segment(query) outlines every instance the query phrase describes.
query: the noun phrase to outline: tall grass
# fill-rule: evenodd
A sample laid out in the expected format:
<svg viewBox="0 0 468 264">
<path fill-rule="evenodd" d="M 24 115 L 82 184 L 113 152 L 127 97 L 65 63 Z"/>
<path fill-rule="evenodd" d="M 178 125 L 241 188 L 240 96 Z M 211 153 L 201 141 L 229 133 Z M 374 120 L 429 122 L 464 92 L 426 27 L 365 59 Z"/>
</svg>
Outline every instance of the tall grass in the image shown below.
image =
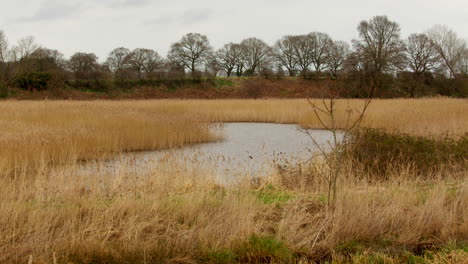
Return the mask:
<svg viewBox="0 0 468 264">
<path fill-rule="evenodd" d="M 37 102 L 4 102 L 0 104 L 0 171 L 7 173 L 13 170 L 34 168 L 41 164 L 60 164 L 105 157 L 111 154 L 126 151 L 152 150 L 166 148 L 179 147 L 184 145 L 216 140 L 218 138 L 210 132 L 209 125 L 201 122 L 190 113 L 162 112 L 134 107 L 139 103 L 127 102 L 57 102 L 39 101 Z"/>
<path fill-rule="evenodd" d="M 51 263 L 55 255 L 59 263 L 172 263 L 208 263 L 269 262 L 284 263 L 302 260 L 306 263 L 349 256 L 353 254 L 375 251 L 391 255 L 420 254 L 425 250 L 436 250 L 449 244 L 460 245 L 466 242 L 468 231 L 468 184 L 465 178 L 444 177 L 447 180 L 415 181 L 410 172 L 386 183 L 370 184 L 355 177 L 347 177 L 343 182 L 334 211 L 330 210 L 323 199 L 325 186 L 318 184 L 305 188 L 284 186 L 272 178 L 264 180 L 260 186 L 245 184 L 222 186 L 216 185 L 204 171 L 190 172 L 170 162 L 144 174 L 121 173 L 109 176 L 76 174 L 73 168 L 57 168 L 53 177 L 47 174 L 40 174 L 33 178 L 19 177 L 15 180 L 0 179 L 0 263 L 26 263 L 31 255 L 35 263 Z"/>
<path fill-rule="evenodd" d="M 455 165 L 464 167 L 468 167 L 468 133 L 461 135 L 454 139 L 446 136 L 435 138 L 429 138 L 418 136 L 413 136 L 402 133 L 389 133 L 382 130 L 370 129 L 363 129 L 353 135 L 352 141 L 346 153 L 354 162 L 362 167 L 364 172 L 383 177 L 388 177 L 389 172 L 397 168 L 402 168 L 402 165 L 406 165 L 405 170 L 411 170 L 422 176 L 430 176 L 433 171 L 443 170 L 447 167 L 452 167 Z"/>
<path fill-rule="evenodd" d="M 426 136 L 436 136 L 444 134 L 461 134 L 468 131 L 468 119 L 466 114 L 468 110 L 468 100 L 464 99 L 440 98 L 428 98 L 426 99 L 377 99 L 373 100 L 366 114 L 363 124 L 368 127 L 384 129 L 388 131 L 403 132 L 413 135 Z M 319 121 L 314 114 L 311 107 L 305 99 L 267 99 L 265 100 L 216 100 L 162 101 L 160 106 L 167 109 L 177 109 L 181 111 L 188 111 L 201 115 L 210 121 L 223 122 L 264 122 L 300 124 L 310 128 L 322 128 Z M 346 108 L 355 109 L 362 109 L 363 100 L 349 100 L 343 99 L 337 101 L 337 121 L 344 125 L 347 119 Z"/>
<path fill-rule="evenodd" d="M 168 157 L 148 165 L 149 169 L 138 173 L 124 167 L 114 171 L 104 170 L 97 175 L 94 170 L 81 171 L 78 161 L 104 158 L 123 151 L 159 149 L 220 139 L 210 132 L 210 123 L 234 121 L 291 123 L 320 128 L 305 100 L 233 100 L 211 101 L 201 100 L 161 101 L 84 102 L 1 102 L 0 111 L 0 263 L 170 263 L 229 263 L 250 262 L 295 263 L 365 261 L 373 262 L 405 256 L 447 263 L 467 259 L 466 245 L 468 238 L 468 172 L 465 166 L 449 162 L 435 170 L 428 170 L 424 178 L 404 160 L 385 172 L 388 177 L 381 178 L 375 170 L 364 170 L 361 164 L 350 158 L 345 164 L 334 209 L 326 206 L 326 182 L 307 167 L 326 170 L 319 161 L 292 169 L 284 168 L 267 178 L 251 181 L 256 175 L 229 186 L 222 186 L 202 168 L 187 168 Z M 420 135 L 432 138 L 449 133 L 457 141 L 468 130 L 467 101 L 442 98 L 409 100 L 376 100 L 372 104 L 364 123 L 368 126 L 394 132 L 405 132 L 412 136 Z M 383 151 L 371 144 L 370 151 L 361 153 L 368 158 L 375 156 L 372 151 Z M 358 100 L 342 101 L 338 104 L 353 106 L 362 103 Z M 397 145 L 403 149 L 406 141 L 397 141 Z M 345 121 L 345 113 L 341 112 L 338 118 Z"/>
<path fill-rule="evenodd" d="M 64 163 L 105 157 L 112 153 L 125 151 L 148 150 L 182 146 L 188 144 L 217 140 L 218 138 L 210 133 L 207 123 L 218 122 L 255 122 L 296 123 L 308 128 L 322 128 L 305 99 L 280 100 L 271 99 L 266 100 L 171 100 L 127 101 L 112 102 L 108 101 L 73 102 L 67 101 L 9 101 L 0 103 L 0 169 L 4 172 L 37 165 L 38 161 L 57 163 Z M 437 98 L 439 99 L 418 99 L 374 100 L 366 114 L 364 125 L 371 127 L 429 137 L 446 134 L 457 135 L 468 132 L 468 102 L 463 99 Z M 338 107 L 337 122 L 346 122 L 347 114 L 344 109 L 357 107 L 362 104 L 362 100 L 339 100 Z"/>
</svg>

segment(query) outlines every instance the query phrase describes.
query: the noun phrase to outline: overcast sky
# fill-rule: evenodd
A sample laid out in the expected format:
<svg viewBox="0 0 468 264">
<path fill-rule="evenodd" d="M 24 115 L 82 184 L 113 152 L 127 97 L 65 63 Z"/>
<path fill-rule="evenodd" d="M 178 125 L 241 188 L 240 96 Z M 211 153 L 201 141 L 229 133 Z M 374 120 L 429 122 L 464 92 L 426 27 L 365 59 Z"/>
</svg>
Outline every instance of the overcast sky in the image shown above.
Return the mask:
<svg viewBox="0 0 468 264">
<path fill-rule="evenodd" d="M 38 43 L 45 47 L 60 50 L 68 57 L 77 51 L 96 53 L 102 62 L 113 48 L 123 46 L 131 49 L 138 48 L 153 48 L 165 57 L 171 43 L 179 40 L 184 33 L 195 32 L 206 34 L 216 49 L 228 42 L 239 42 L 244 38 L 256 36 L 271 44 L 285 34 L 301 34 L 316 31 L 326 32 L 334 39 L 349 41 L 357 36 L 356 27 L 359 21 L 378 15 L 385 15 L 401 24 L 403 38 L 411 33 L 424 31 L 435 24 L 444 24 L 456 31 L 460 36 L 468 40 L 468 0 L 305 0 L 235 0 L 229 1 L 217 0 L 54 0 L 0 0 L 0 30 L 4 30 L 11 43 L 25 36 L 34 35 Z"/>
</svg>

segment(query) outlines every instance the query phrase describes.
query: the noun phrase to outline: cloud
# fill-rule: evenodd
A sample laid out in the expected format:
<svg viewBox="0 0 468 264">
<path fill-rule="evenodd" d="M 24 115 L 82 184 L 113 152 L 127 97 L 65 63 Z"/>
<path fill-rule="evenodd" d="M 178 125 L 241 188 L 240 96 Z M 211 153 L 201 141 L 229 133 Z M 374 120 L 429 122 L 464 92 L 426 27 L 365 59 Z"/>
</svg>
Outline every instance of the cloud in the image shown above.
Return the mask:
<svg viewBox="0 0 468 264">
<path fill-rule="evenodd" d="M 105 5 L 109 7 L 119 8 L 128 7 L 139 7 L 148 5 L 151 2 L 148 0 L 106 0 L 105 3 L 106 1 Z"/>
<path fill-rule="evenodd" d="M 208 8 L 192 8 L 187 10 L 181 14 L 180 13 L 166 14 L 161 15 L 156 18 L 149 20 L 145 21 L 144 25 L 187 25 L 196 24 L 201 22 L 206 21 L 213 17 L 213 10 Z"/>
<path fill-rule="evenodd" d="M 175 17 L 167 14 L 159 16 L 156 18 L 145 21 L 144 25 L 165 25 L 174 24 L 175 20 L 176 21 Z"/>
<path fill-rule="evenodd" d="M 52 20 L 68 17 L 80 14 L 86 9 L 82 2 L 73 3 L 57 0 L 44 0 L 41 4 L 37 10 L 32 16 L 19 18 L 15 19 L 16 22 L 32 22 Z"/>
<path fill-rule="evenodd" d="M 112 8 L 120 8 L 143 7 L 151 2 L 148 0 L 105 0 L 98 2 L 91 0 L 44 0 L 34 14 L 30 16 L 16 18 L 11 20 L 13 22 L 17 22 L 21 23 L 32 22 L 46 21 L 72 17 L 80 14 L 89 9 L 101 6 Z"/>
<path fill-rule="evenodd" d="M 181 17 L 182 24 L 192 24 L 197 23 L 208 20 L 212 15 L 213 14 L 213 10 L 208 8 L 194 8 L 186 11 L 184 13 Z"/>
</svg>

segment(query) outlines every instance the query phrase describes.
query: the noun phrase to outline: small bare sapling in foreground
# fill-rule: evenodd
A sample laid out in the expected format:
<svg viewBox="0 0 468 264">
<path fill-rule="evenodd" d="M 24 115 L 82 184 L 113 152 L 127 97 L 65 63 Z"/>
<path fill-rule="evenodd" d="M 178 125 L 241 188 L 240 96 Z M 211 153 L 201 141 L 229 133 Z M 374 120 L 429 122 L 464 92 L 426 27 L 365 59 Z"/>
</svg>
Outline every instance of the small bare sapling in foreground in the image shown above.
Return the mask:
<svg viewBox="0 0 468 264">
<path fill-rule="evenodd" d="M 364 118 L 366 112 L 372 100 L 373 89 L 370 91 L 360 107 L 351 107 L 348 101 L 344 109 L 340 109 L 343 105 L 338 106 L 338 100 L 342 91 L 333 87 L 327 83 L 322 86 L 322 91 L 327 91 L 327 95 L 317 99 L 306 98 L 311 107 L 313 114 L 323 128 L 332 134 L 332 142 L 329 142 L 329 148 L 319 143 L 317 139 L 312 136 L 309 130 L 303 129 L 315 146 L 318 151 L 310 160 L 314 160 L 317 156 L 322 157 L 325 166 L 312 166 L 315 174 L 324 179 L 327 185 L 327 201 L 328 205 L 333 207 L 336 200 L 337 192 L 337 185 L 343 170 L 345 163 L 345 156 L 351 137 L 351 132 L 359 128 Z M 337 113 L 344 110 L 345 115 Z"/>
</svg>

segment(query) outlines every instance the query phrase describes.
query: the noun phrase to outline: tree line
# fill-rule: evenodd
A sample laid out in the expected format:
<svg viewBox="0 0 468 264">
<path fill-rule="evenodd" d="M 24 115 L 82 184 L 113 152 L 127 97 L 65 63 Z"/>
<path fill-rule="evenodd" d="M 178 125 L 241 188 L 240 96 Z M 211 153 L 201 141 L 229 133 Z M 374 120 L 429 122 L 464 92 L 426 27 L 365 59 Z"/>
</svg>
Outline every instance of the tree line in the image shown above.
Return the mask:
<svg viewBox="0 0 468 264">
<path fill-rule="evenodd" d="M 0 91 L 8 92 L 13 85 L 26 89 L 40 89 L 63 86 L 65 81 L 94 80 L 114 80 L 118 81 L 141 80 L 155 80 L 165 78 L 192 78 L 220 76 L 257 76 L 272 77 L 295 76 L 307 79 L 351 79 L 360 85 L 375 88 L 383 88 L 390 79 L 408 80 L 401 90 L 414 97 L 418 89 L 434 79 L 451 81 L 465 79 L 468 74 L 468 45 L 466 39 L 458 37 L 456 33 L 446 26 L 436 25 L 424 32 L 411 34 L 406 39 L 402 39 L 400 25 L 384 16 L 377 16 L 360 22 L 357 27 L 358 37 L 349 44 L 344 41 L 334 40 L 327 34 L 320 31 L 302 35 L 287 35 L 278 40 L 271 46 L 261 39 L 253 37 L 245 39 L 238 43 L 229 43 L 216 50 L 211 45 L 207 36 L 197 33 L 187 33 L 179 41 L 172 44 L 166 57 L 151 49 L 139 48 L 132 50 L 122 47 L 116 48 L 110 52 L 104 63 L 99 63 L 98 58 L 94 53 L 77 52 L 68 59 L 59 51 L 39 46 L 32 37 L 23 38 L 15 45 L 9 45 L 4 32 L 0 30 Z"/>
</svg>

